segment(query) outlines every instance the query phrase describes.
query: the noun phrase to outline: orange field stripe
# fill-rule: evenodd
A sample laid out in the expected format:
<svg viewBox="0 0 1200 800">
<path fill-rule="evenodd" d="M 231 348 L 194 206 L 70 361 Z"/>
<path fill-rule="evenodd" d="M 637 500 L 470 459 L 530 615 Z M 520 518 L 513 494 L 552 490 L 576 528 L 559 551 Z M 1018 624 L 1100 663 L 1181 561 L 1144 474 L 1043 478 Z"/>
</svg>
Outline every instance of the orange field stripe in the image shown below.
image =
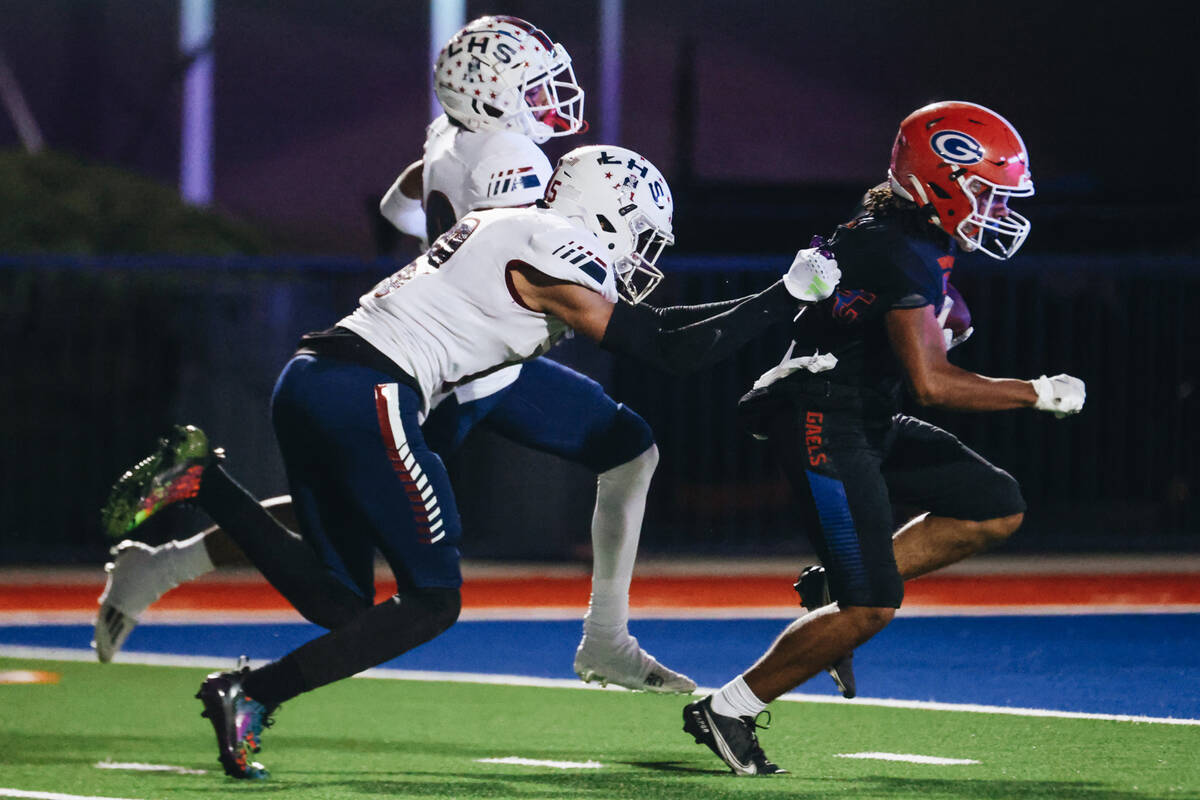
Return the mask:
<svg viewBox="0 0 1200 800">
<path fill-rule="evenodd" d="M 1007 575 L 929 576 L 906 584 L 905 607 L 937 606 L 964 607 L 1060 605 L 1154 606 L 1159 605 L 1200 605 L 1200 582 L 1194 574 L 1149 573 L 1124 575 Z M 797 601 L 789 578 L 776 575 L 742 575 L 725 577 L 701 576 L 661 576 L 635 579 L 631 592 L 632 608 L 740 608 L 796 606 Z M 587 576 L 548 576 L 531 578 L 473 578 L 463 586 L 463 608 L 478 609 L 560 607 L 586 607 L 591 588 Z M 227 581 L 209 579 L 178 587 L 153 606 L 157 610 L 231 610 L 276 611 L 290 608 L 286 600 L 265 582 Z M 0 612 L 43 612 L 93 610 L 103 585 L 46 583 L 0 586 Z M 394 585 L 383 580 L 377 587 L 377 599 L 394 593 Z"/>
</svg>

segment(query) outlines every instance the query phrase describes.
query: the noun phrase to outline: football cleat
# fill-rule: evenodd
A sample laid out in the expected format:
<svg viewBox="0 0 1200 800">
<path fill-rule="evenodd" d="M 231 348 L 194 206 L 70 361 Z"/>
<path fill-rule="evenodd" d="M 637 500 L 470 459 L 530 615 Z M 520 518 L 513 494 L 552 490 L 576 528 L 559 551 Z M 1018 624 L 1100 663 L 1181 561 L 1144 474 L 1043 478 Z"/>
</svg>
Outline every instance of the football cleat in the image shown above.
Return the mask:
<svg viewBox="0 0 1200 800">
<path fill-rule="evenodd" d="M 100 662 L 108 663 L 120 649 L 138 622 L 138 618 L 146 606 L 132 608 L 125 602 L 118 603 L 113 596 L 116 584 L 137 580 L 136 575 L 154 555 L 154 549 L 143 543 L 125 539 L 110 551 L 115 559 L 105 565 L 106 585 L 98 601 L 100 605 L 96 620 L 92 645 Z"/>
<path fill-rule="evenodd" d="M 138 622 L 137 618 L 127 615 L 110 604 L 101 604 L 95 623 L 94 635 L 91 645 L 96 652 L 98 660 L 103 663 L 109 663 L 120 649 Z"/>
<path fill-rule="evenodd" d="M 665 667 L 639 646 L 636 638 L 628 635 L 618 642 L 602 643 L 585 635 L 577 650 L 574 662 L 574 671 L 583 682 L 597 681 L 603 686 L 613 684 L 637 691 L 691 694 L 696 688 L 696 683 L 686 676 Z"/>
<path fill-rule="evenodd" d="M 233 672 L 215 672 L 208 675 L 195 696 L 205 705 L 200 715 L 210 720 L 216 734 L 219 760 L 228 776 L 240 779 L 265 779 L 270 775 L 262 763 L 249 761 L 249 755 L 260 751 L 262 731 L 273 724 L 269 709 L 245 694 L 242 681 L 250 669 L 243 655 Z"/>
<path fill-rule="evenodd" d="M 793 587 L 800 596 L 801 606 L 810 611 L 826 606 L 833 602 L 829 590 L 826 572 L 822 566 L 814 565 L 803 570 Z M 856 685 L 852 662 L 853 650 L 834 662 L 827 670 L 843 697 L 848 699 L 856 696 Z"/>
<path fill-rule="evenodd" d="M 140 525 L 157 512 L 170 505 L 193 498 L 199 492 L 202 475 L 206 467 L 223 457 L 222 449 L 210 449 L 206 435 L 198 427 L 190 426 L 176 426 L 160 440 L 156 450 L 121 476 L 114 485 L 101 511 L 101 526 L 107 536 L 114 539 L 122 537 Z"/>
<path fill-rule="evenodd" d="M 770 761 L 765 755 L 757 739 L 756 728 L 767 729 L 768 725 L 758 725 L 755 719 L 748 716 L 739 718 L 716 714 L 711 707 L 712 697 L 709 696 L 685 706 L 683 713 L 683 730 L 693 736 L 696 743 L 708 746 L 737 775 L 783 774 L 788 772 Z"/>
</svg>

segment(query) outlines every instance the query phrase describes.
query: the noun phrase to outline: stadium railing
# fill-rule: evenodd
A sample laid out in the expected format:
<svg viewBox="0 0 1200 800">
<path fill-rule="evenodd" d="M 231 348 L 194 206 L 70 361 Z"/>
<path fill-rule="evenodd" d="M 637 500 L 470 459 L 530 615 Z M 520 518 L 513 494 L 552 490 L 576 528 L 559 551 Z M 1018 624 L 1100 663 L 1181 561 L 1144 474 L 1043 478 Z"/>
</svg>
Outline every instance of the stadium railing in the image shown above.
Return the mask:
<svg viewBox="0 0 1200 800">
<path fill-rule="evenodd" d="M 59 562 L 102 558 L 96 512 L 110 485 L 173 421 L 199 424 L 229 450 L 230 470 L 263 497 L 286 490 L 267 411 L 273 381 L 303 331 L 329 326 L 353 307 L 356 297 L 398 266 L 391 261 L 309 258 L 234 259 L 25 257 L 0 256 L 0 377 L 0 415 L 4 445 L 0 473 L 0 563 Z M 1040 257 L 1029 252 L 1012 264 L 971 263 L 953 277 L 973 312 L 976 335 L 951 355 L 957 363 L 985 374 L 1024 377 L 1068 371 L 1088 381 L 1086 412 L 1067 421 L 1025 411 L 983 415 L 913 412 L 944 426 L 1019 479 L 1030 505 L 1026 523 L 1008 547 L 1017 550 L 1200 550 L 1196 444 L 1200 372 L 1190 344 L 1200 340 L 1200 259 L 1149 257 L 1093 258 Z M 668 553 L 803 554 L 808 549 L 791 513 L 787 491 L 762 446 L 740 431 L 734 403 L 757 375 L 777 362 L 787 344 L 787 332 L 776 330 L 707 373 L 680 379 L 612 359 L 587 343 L 569 342 L 555 356 L 591 375 L 652 423 L 663 455 L 647 515 L 643 549 Z M 473 557 L 562 559 L 586 556 L 592 477 L 483 433 L 450 460 L 468 530 L 466 552 Z M 663 261 L 669 276 L 653 299 L 664 305 L 746 295 L 770 283 L 790 257 L 709 258 L 678 255 Z M 188 518 L 167 520 L 146 536 L 165 536 L 199 523 Z"/>
</svg>

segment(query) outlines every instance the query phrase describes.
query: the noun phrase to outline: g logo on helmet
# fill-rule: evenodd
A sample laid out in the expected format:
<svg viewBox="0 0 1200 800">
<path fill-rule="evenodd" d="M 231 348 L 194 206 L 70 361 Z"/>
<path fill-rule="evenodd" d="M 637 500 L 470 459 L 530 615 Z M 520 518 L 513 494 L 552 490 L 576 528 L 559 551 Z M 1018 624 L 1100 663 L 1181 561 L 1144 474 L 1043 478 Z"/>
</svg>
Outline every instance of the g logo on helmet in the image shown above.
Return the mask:
<svg viewBox="0 0 1200 800">
<path fill-rule="evenodd" d="M 930 145 L 934 152 L 944 159 L 955 164 L 968 165 L 980 162 L 983 158 L 984 150 L 977 140 L 962 132 L 951 130 L 944 130 L 937 133 L 930 139 Z"/>
</svg>

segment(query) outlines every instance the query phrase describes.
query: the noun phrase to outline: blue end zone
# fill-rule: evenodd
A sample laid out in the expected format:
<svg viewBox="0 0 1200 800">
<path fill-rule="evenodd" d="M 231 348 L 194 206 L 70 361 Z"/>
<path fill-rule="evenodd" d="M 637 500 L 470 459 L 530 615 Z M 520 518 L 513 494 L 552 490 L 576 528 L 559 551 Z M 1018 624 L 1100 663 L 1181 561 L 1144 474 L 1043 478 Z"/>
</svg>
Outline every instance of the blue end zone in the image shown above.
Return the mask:
<svg viewBox="0 0 1200 800">
<path fill-rule="evenodd" d="M 1018 616 L 900 618 L 856 653 L 855 666 L 860 691 L 864 697 L 904 699 L 1115 714 L 1200 719 L 1200 694 L 1190 689 L 1200 684 L 1200 614 Z M 582 626 L 576 621 L 460 621 L 448 633 L 385 665 L 401 669 L 458 671 L 568 678 Z M 741 620 L 635 620 L 630 628 L 644 646 L 664 663 L 686 673 L 704 686 L 720 686 L 749 666 L 786 624 L 776 619 Z M 276 658 L 321 632 L 313 625 L 299 623 L 268 625 L 145 625 L 137 627 L 126 646 L 131 651 L 220 656 L 233 660 L 243 652 L 256 659 Z M 91 637 L 91 625 L 0 627 L 0 643 L 86 649 Z M 822 673 L 798 690 L 805 693 L 835 694 L 831 680 Z"/>
</svg>

